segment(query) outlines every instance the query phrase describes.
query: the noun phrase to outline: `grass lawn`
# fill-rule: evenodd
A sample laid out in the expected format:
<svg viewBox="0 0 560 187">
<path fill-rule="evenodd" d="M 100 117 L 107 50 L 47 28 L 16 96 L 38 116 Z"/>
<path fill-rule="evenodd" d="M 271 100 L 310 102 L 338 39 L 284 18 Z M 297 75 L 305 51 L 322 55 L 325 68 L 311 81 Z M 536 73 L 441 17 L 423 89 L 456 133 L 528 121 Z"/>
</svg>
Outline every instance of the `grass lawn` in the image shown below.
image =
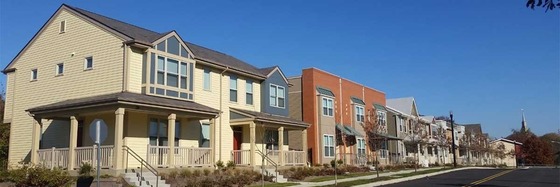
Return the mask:
<svg viewBox="0 0 560 187">
<path fill-rule="evenodd" d="M 298 183 L 270 183 L 266 184 L 265 182 L 265 187 L 279 187 L 294 186 L 300 184 Z M 259 184 L 254 184 L 248 187 L 259 187 L 261 186 L 260 182 Z"/>
<path fill-rule="evenodd" d="M 425 174 L 437 172 L 447 170 L 454 169 L 452 168 L 446 168 L 444 169 L 431 169 L 422 171 L 407 173 L 397 174 L 389 176 L 385 176 L 371 179 L 363 179 L 351 181 L 343 182 L 338 183 L 337 187 L 348 187 L 357 185 L 361 185 L 370 183 L 375 182 L 389 180 L 399 178 L 408 177 L 412 176 Z M 328 185 L 331 186 L 335 186 L 334 184 L 332 185 Z"/>
<path fill-rule="evenodd" d="M 337 179 L 342 179 L 356 177 L 371 175 L 375 175 L 377 173 L 373 172 L 364 172 L 360 173 L 351 173 L 337 176 Z M 304 180 L 306 182 L 322 182 L 326 181 L 333 180 L 335 179 L 334 175 L 330 176 L 325 176 L 309 177 Z"/>
</svg>

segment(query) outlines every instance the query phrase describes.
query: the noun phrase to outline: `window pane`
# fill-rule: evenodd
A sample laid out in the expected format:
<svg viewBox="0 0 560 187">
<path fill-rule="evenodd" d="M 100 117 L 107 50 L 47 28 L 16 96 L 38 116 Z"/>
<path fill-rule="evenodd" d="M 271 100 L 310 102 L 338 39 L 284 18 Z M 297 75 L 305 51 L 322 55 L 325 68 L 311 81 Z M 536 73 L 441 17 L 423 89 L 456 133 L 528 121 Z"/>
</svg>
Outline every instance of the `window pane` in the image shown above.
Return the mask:
<svg viewBox="0 0 560 187">
<path fill-rule="evenodd" d="M 186 49 L 185 48 L 181 46 L 181 56 L 184 57 L 188 57 L 188 53 Z"/>
<path fill-rule="evenodd" d="M 155 53 L 151 53 L 150 72 L 151 70 L 150 77 L 150 82 L 152 85 L 155 81 L 156 65 L 155 57 Z"/>
<path fill-rule="evenodd" d="M 165 95 L 165 90 L 164 89 L 156 88 L 156 94 L 161 95 Z"/>
<path fill-rule="evenodd" d="M 175 91 L 170 90 L 166 90 L 166 94 L 167 96 L 178 97 L 179 95 L 178 96 L 179 93 Z"/>
<path fill-rule="evenodd" d="M 284 98 L 280 98 L 279 96 L 278 101 L 278 107 L 284 107 L 285 105 L 285 99 Z"/>
<path fill-rule="evenodd" d="M 246 85 L 246 92 L 249 93 L 253 93 L 253 90 L 252 81 L 247 80 Z"/>
<path fill-rule="evenodd" d="M 171 74 L 167 74 L 167 86 L 179 87 L 178 86 L 178 76 L 176 75 Z"/>
<path fill-rule="evenodd" d="M 165 41 L 160 42 L 162 43 L 157 44 L 157 50 L 162 51 L 166 52 L 165 51 Z"/>
<path fill-rule="evenodd" d="M 185 63 L 181 63 L 181 65 L 180 74 L 186 76 L 187 74 L 187 64 Z"/>
<path fill-rule="evenodd" d="M 273 106 L 277 106 L 276 99 L 274 96 L 271 96 L 270 99 L 270 105 Z"/>
<path fill-rule="evenodd" d="M 160 120 L 159 122 L 158 133 L 159 137 L 167 137 L 167 121 L 163 120 Z"/>
<path fill-rule="evenodd" d="M 237 90 L 237 78 L 233 76 L 230 76 L 230 89 Z"/>
<path fill-rule="evenodd" d="M 157 120 L 152 119 L 150 120 L 149 129 L 149 136 L 157 137 L 157 135 L 158 125 Z"/>
<path fill-rule="evenodd" d="M 160 56 L 158 56 L 158 61 L 157 66 L 158 64 L 158 70 L 163 71 L 165 70 L 165 58 Z"/>
<path fill-rule="evenodd" d="M 284 98 L 285 94 L 284 93 L 284 88 L 282 87 L 278 87 L 278 97 Z"/>
<path fill-rule="evenodd" d="M 175 124 L 175 138 L 179 138 L 180 137 L 181 123 L 178 121 L 176 121 Z M 176 143 L 178 142 L 177 140 Z M 178 118 L 177 120 L 179 120 Z"/>
<path fill-rule="evenodd" d="M 204 72 L 203 83 L 204 81 L 204 89 L 206 90 L 210 90 L 211 85 L 210 84 L 210 71 L 209 69 L 205 69 Z"/>
<path fill-rule="evenodd" d="M 193 89 L 193 81 L 194 67 L 194 63 L 189 63 L 189 75 L 188 73 L 189 77 L 188 75 L 189 81 L 189 91 L 191 91 L 192 93 Z"/>
<path fill-rule="evenodd" d="M 167 71 L 168 72 L 172 72 L 170 73 L 178 74 L 178 61 L 171 59 L 168 58 L 167 61 L 167 66 L 168 64 Z"/>
<path fill-rule="evenodd" d="M 230 90 L 230 101 L 235 102 L 237 102 L 237 90 Z"/>
<path fill-rule="evenodd" d="M 276 91 L 276 87 L 271 85 L 270 88 L 270 96 L 272 97 L 276 97 L 277 92 Z"/>
<path fill-rule="evenodd" d="M 252 105 L 253 103 L 253 94 L 251 93 L 246 93 L 246 104 Z"/>
<path fill-rule="evenodd" d="M 171 38 L 167 39 L 167 52 L 172 54 L 179 55 L 179 41 L 174 37 L 169 37 Z"/>
<path fill-rule="evenodd" d="M 157 72 L 157 84 L 163 85 L 165 84 L 164 81 L 165 81 L 164 72 Z"/>
<path fill-rule="evenodd" d="M 181 76 L 180 80 L 181 88 L 186 89 L 187 87 L 187 77 L 183 76 Z"/>
</svg>

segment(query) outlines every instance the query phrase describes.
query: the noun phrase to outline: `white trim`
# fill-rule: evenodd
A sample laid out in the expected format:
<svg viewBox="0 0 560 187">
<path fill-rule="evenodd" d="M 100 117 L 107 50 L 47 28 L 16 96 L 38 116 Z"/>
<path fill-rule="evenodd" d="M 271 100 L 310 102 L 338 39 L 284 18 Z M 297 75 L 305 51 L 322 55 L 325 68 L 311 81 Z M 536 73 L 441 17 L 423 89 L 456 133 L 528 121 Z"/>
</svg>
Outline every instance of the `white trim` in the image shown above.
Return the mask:
<svg viewBox="0 0 560 187">
<path fill-rule="evenodd" d="M 192 59 L 194 59 L 194 57 L 193 53 L 184 42 L 183 40 L 176 31 L 173 31 L 167 34 L 168 35 L 163 36 L 152 43 L 152 48 L 154 48 L 155 50 L 156 45 L 163 41 L 167 42 L 167 39 L 171 37 L 171 36 L 175 36 L 179 42 L 180 45 L 186 49 L 189 54 L 188 53 L 187 58 Z M 167 44 L 165 44 L 166 48 L 166 54 L 167 52 Z M 181 51 L 179 48 L 179 53 L 181 53 Z M 161 50 L 160 52 L 162 52 Z M 178 56 L 180 56 L 179 54 Z M 183 58 L 185 58 L 184 56 Z"/>
<path fill-rule="evenodd" d="M 334 109 L 335 108 L 334 105 L 334 99 L 330 97 L 323 97 L 325 96 L 321 97 L 321 112 L 322 116 L 329 117 L 334 117 L 335 114 Z M 332 115 L 328 115 L 328 109 L 329 109 L 327 106 L 327 114 L 326 116 L 323 109 L 325 106 L 323 104 L 323 99 L 326 99 L 327 100 L 327 104 L 328 106 L 328 101 L 330 100 L 332 104 L 332 107 L 331 108 L 333 112 L 332 111 Z"/>
<path fill-rule="evenodd" d="M 286 83 L 289 83 L 285 75 L 281 69 L 280 70 L 279 66 L 277 66 L 271 71 L 270 72 L 270 73 L 266 75 L 266 77 L 270 77 L 275 71 L 278 71 L 279 72 Z"/>
<path fill-rule="evenodd" d="M 355 102 L 354 107 L 355 112 L 354 113 L 355 121 L 360 122 L 365 122 L 365 107 L 363 105 L 357 104 Z M 358 117 L 359 113 L 357 112 L 359 112 L 358 108 L 361 109 L 362 112 L 360 116 L 363 118 L 360 118 Z"/>
<path fill-rule="evenodd" d="M 269 106 L 275 107 L 278 108 L 285 109 L 286 103 L 286 88 L 282 86 L 270 83 L 269 84 L 268 88 L 269 90 Z M 271 86 L 272 87 L 275 87 L 275 91 L 276 91 L 275 95 L 276 105 L 272 105 L 272 103 L 270 103 L 270 98 L 271 100 L 272 95 L 270 91 Z M 283 97 L 282 97 L 284 102 L 282 108 L 279 104 L 279 97 L 280 99 L 278 92 L 279 94 L 279 88 L 282 88 L 283 90 Z"/>
<path fill-rule="evenodd" d="M 322 154 L 324 158 L 335 158 L 336 154 L 335 153 L 336 151 L 334 149 L 336 149 L 336 139 L 334 135 L 330 134 L 323 134 L 322 142 L 323 142 L 322 148 L 323 152 Z M 333 149 L 333 154 L 332 156 L 328 156 L 324 153 L 327 153 L 325 152 L 327 145 L 325 141 L 325 137 L 332 137 L 332 145 L 328 145 L 330 149 L 331 146 Z"/>
</svg>

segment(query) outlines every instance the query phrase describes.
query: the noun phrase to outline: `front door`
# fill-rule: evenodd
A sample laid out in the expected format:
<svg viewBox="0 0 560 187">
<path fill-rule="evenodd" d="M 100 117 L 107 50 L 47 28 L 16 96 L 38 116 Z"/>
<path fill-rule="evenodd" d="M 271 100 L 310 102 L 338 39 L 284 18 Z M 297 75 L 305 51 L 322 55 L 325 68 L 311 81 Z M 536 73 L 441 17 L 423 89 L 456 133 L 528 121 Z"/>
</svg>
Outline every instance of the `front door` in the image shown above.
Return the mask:
<svg viewBox="0 0 560 187">
<path fill-rule="evenodd" d="M 241 145 L 243 136 L 242 131 L 241 129 L 233 129 L 234 131 L 233 144 L 234 142 L 233 149 L 236 150 L 241 150 Z M 235 164 L 236 163 L 241 163 L 241 152 L 235 152 L 234 157 Z"/>
</svg>

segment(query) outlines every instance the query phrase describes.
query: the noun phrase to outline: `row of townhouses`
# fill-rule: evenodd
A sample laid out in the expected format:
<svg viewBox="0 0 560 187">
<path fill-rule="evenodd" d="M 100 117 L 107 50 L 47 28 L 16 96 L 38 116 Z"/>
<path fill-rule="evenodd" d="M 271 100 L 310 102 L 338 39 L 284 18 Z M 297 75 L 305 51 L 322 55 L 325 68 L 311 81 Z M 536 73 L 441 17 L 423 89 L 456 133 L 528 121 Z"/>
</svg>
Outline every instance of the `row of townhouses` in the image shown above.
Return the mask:
<svg viewBox="0 0 560 187">
<path fill-rule="evenodd" d="M 248 166 L 273 165 L 278 166 L 324 164 L 336 159 L 349 164 L 363 165 L 377 157 L 380 164 L 407 163 L 418 150 L 420 163 L 450 163 L 449 149 L 434 143 L 438 129 L 444 129 L 447 138 L 451 134 L 449 122 L 419 115 L 414 98 L 387 99 L 381 91 L 315 68 L 303 69 L 301 76 L 286 77 L 279 66 L 260 68 L 223 53 L 184 40 L 176 31 L 156 32 L 75 7 L 62 5 L 48 20 L 2 72 L 6 75 L 6 98 L 4 122 L 11 124 L 9 164 L 28 162 L 73 170 L 86 163 L 93 163 L 100 152 L 101 168 L 119 173 L 126 169 L 148 164 L 156 168 L 213 166 L 218 160 Z M 378 123 L 385 129 L 379 132 L 384 142 L 374 150 L 367 146 L 363 123 L 370 111 L 375 111 Z M 404 145 L 418 122 L 422 125 L 428 141 L 414 148 Z M 91 137 L 93 124 L 100 124 L 102 135 L 106 137 L 98 147 Z M 456 138 L 459 143 L 464 133 L 472 127 L 458 125 Z M 473 156 L 463 152 L 461 158 Z"/>
</svg>

